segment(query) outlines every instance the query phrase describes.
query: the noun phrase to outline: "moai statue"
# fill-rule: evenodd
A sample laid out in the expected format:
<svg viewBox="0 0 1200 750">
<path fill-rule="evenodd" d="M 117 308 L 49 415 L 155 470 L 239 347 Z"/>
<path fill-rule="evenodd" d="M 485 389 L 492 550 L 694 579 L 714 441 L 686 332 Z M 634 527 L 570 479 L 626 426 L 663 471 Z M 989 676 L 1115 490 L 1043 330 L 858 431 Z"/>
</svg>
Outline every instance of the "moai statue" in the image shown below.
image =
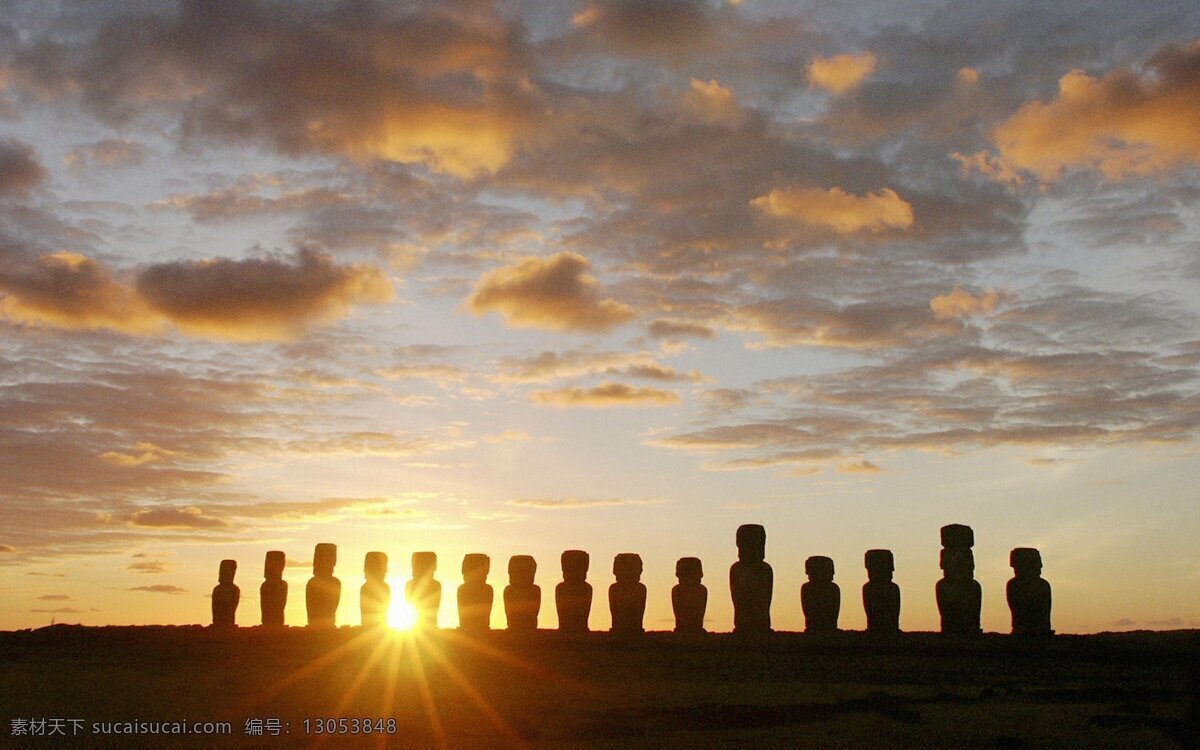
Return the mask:
<svg viewBox="0 0 1200 750">
<path fill-rule="evenodd" d="M 1016 548 L 1010 551 L 1010 564 L 1014 571 L 1014 576 L 1007 584 L 1006 591 L 1008 604 L 1012 615 L 1012 631 L 1014 635 L 1027 636 L 1047 636 L 1053 634 L 1051 627 L 1051 585 L 1041 577 L 1042 563 L 1040 552 L 1033 548 Z"/>
<path fill-rule="evenodd" d="M 528 555 L 517 555 L 510 558 L 508 569 L 510 584 L 504 588 L 503 596 L 508 630 L 516 632 L 536 632 L 541 600 L 541 589 L 534 583 L 537 567 L 535 559 Z"/>
<path fill-rule="evenodd" d="M 832 633 L 838 630 L 837 623 L 840 610 L 840 589 L 834 581 L 834 564 L 831 558 L 824 556 L 813 556 L 806 559 L 805 570 L 809 580 L 802 585 L 801 594 L 802 607 L 805 618 L 805 631 L 812 633 Z"/>
<path fill-rule="evenodd" d="M 898 585 L 893 582 L 894 564 L 893 552 L 881 548 L 866 551 L 864 558 L 865 566 L 868 572 L 868 580 L 862 588 L 863 604 L 867 619 L 867 633 L 899 633 L 900 593 Z"/>
<path fill-rule="evenodd" d="M 646 603 L 646 587 L 640 580 L 643 570 L 643 565 L 640 555 L 632 553 L 622 553 L 615 556 L 612 570 L 616 580 L 609 588 L 608 595 L 612 624 L 611 629 L 613 633 L 624 634 L 639 634 L 644 632 L 643 621 Z"/>
<path fill-rule="evenodd" d="M 434 579 L 437 563 L 436 552 L 414 552 L 411 559 L 412 573 L 412 580 L 408 581 L 405 588 L 406 599 L 417 612 L 417 627 L 437 629 L 442 590 L 441 583 Z"/>
<path fill-rule="evenodd" d="M 742 635 L 763 635 L 771 632 L 770 610 L 773 588 L 773 569 L 765 561 L 766 532 L 763 526 L 755 524 L 744 524 L 737 529 L 736 538 L 739 560 L 731 566 L 729 574 L 730 587 L 734 608 L 734 633 Z"/>
<path fill-rule="evenodd" d="M 555 593 L 560 632 L 569 633 L 586 633 L 590 629 L 588 624 L 593 594 L 592 587 L 586 580 L 590 559 L 587 551 L 577 550 L 567 550 L 562 553 L 561 562 L 563 581 L 556 586 Z"/>
<path fill-rule="evenodd" d="M 360 600 L 361 622 L 364 627 L 375 628 L 386 626 L 391 594 L 390 585 L 386 583 L 388 564 L 388 557 L 384 552 L 373 551 L 366 554 L 364 562 L 364 573 L 366 580 L 360 590 Z"/>
<path fill-rule="evenodd" d="M 260 586 L 260 602 L 262 625 L 267 626 L 282 626 L 284 622 L 284 614 L 286 606 L 288 590 L 288 584 L 282 578 L 286 563 L 286 557 L 283 551 L 274 550 L 266 553 L 264 563 L 264 581 Z"/>
<path fill-rule="evenodd" d="M 471 633 L 484 633 L 490 629 L 490 618 L 493 602 L 493 587 L 485 582 L 490 569 L 490 558 L 484 554 L 468 554 L 463 558 L 462 569 L 464 583 L 458 587 L 457 596 L 460 630 Z"/>
<path fill-rule="evenodd" d="M 976 635 L 982 632 L 980 623 L 982 594 L 980 584 L 974 580 L 974 561 L 972 549 L 974 541 L 973 531 L 968 525 L 952 524 L 941 528 L 942 549 L 940 556 L 940 566 L 943 571 L 943 578 L 936 584 L 936 599 L 941 618 L 941 630 L 944 634 L 963 635 Z"/>
<path fill-rule="evenodd" d="M 236 628 L 236 612 L 240 599 L 240 590 L 233 582 L 237 567 L 236 560 L 221 560 L 219 568 L 219 582 L 212 592 L 211 604 L 213 621 L 213 626 L 220 628 Z"/>
<path fill-rule="evenodd" d="M 672 588 L 672 604 L 675 617 L 675 632 L 686 634 L 699 634 L 704 632 L 704 618 L 706 610 L 708 591 L 702 583 L 703 571 L 701 559 L 694 557 L 684 557 L 676 561 L 676 573 L 679 583 Z"/>
<path fill-rule="evenodd" d="M 318 543 L 314 549 L 313 574 L 306 586 L 306 604 L 309 628 L 333 628 L 336 624 L 336 611 L 340 601 L 341 583 L 333 574 L 337 558 L 337 546 L 331 543 Z"/>
</svg>

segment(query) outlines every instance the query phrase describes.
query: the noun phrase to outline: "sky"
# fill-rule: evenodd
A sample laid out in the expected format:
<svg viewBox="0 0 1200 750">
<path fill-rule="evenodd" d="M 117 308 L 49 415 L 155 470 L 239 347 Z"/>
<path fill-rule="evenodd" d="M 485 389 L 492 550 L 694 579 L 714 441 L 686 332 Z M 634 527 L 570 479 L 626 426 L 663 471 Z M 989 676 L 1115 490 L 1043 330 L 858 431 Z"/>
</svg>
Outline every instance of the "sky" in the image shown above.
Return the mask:
<svg viewBox="0 0 1200 750">
<path fill-rule="evenodd" d="M 356 625 L 364 553 L 386 551 L 397 593 L 415 550 L 437 551 L 447 628 L 464 553 L 489 553 L 498 606 L 511 554 L 536 556 L 544 627 L 556 625 L 552 594 L 564 548 L 591 552 L 592 628 L 607 629 L 612 556 L 635 551 L 644 559 L 648 629 L 670 629 L 675 559 L 703 558 L 710 630 L 732 627 L 727 574 L 738 524 L 764 523 L 775 577 L 774 627 L 798 631 L 805 557 L 832 556 L 842 594 L 841 627 L 862 629 L 863 551 L 893 549 L 905 630 L 935 630 L 940 525 L 971 524 L 985 629 L 1007 631 L 1008 550 L 1040 548 L 1059 632 L 1200 627 L 1200 103 L 1200 7 L 1192 0 L 1134 3 L 632 0 L 373 2 L 2 2 L 0 13 L 0 629 L 80 624 L 206 623 L 220 559 L 239 561 L 240 624 L 256 624 L 264 552 L 287 552 L 288 622 L 301 625 L 314 543 L 339 545 L 340 623 Z"/>
</svg>

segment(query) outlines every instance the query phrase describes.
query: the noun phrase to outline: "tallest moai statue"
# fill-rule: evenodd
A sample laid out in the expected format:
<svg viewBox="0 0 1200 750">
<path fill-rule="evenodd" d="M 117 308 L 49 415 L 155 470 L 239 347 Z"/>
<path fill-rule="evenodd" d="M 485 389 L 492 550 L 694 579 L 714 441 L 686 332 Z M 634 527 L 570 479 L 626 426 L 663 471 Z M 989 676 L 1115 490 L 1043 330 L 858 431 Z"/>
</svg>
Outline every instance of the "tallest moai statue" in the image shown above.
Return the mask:
<svg viewBox="0 0 1200 750">
<path fill-rule="evenodd" d="M 288 591 L 288 583 L 282 579 L 286 564 L 286 557 L 283 551 L 273 550 L 266 553 L 264 561 L 264 580 L 260 587 L 260 604 L 262 624 L 266 626 L 282 626 L 284 622 Z"/>
<path fill-rule="evenodd" d="M 773 569 L 765 561 L 766 532 L 763 526 L 756 524 L 744 524 L 737 529 L 736 539 L 739 560 L 731 566 L 729 574 L 730 587 L 734 608 L 734 633 L 742 635 L 763 635 L 771 632 L 770 609 L 773 591 Z"/>
<path fill-rule="evenodd" d="M 981 633 L 981 586 L 973 577 L 974 571 L 973 545 L 974 537 L 971 527 L 959 524 L 951 524 L 941 528 L 942 547 L 939 564 L 945 575 L 936 585 L 937 606 L 941 615 L 941 631 L 946 634 L 961 635 L 976 635 Z"/>
<path fill-rule="evenodd" d="M 313 576 L 308 582 L 306 588 L 306 604 L 309 628 L 333 628 L 336 624 L 336 611 L 340 602 L 341 582 L 333 575 L 337 559 L 337 546 L 331 543 L 318 543 L 314 549 L 313 568 Z"/>
</svg>

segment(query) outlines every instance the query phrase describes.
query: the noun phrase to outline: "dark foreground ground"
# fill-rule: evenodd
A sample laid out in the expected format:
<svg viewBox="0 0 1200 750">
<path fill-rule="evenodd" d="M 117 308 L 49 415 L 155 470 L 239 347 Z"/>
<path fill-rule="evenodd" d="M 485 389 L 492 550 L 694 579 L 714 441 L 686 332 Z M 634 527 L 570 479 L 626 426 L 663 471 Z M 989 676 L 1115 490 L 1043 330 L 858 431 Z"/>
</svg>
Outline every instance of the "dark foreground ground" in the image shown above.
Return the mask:
<svg viewBox="0 0 1200 750">
<path fill-rule="evenodd" d="M 0 635 L 0 744 L 22 747 L 500 747 L 573 748 L 577 747 L 1052 748 L 1173 748 L 1193 746 L 1200 631 L 1057 637 L 1049 643 L 1023 643 L 996 634 L 960 642 L 921 632 L 882 642 L 854 632 L 823 638 L 780 632 L 764 643 L 746 644 L 722 634 L 692 642 L 659 632 L 633 642 L 619 642 L 602 633 L 573 641 L 547 631 L 521 640 L 499 631 L 478 642 L 449 631 L 428 635 L 375 635 L 348 628 L 324 634 L 295 629 L 272 633 L 250 627 L 226 634 L 199 627 L 93 628 L 60 626 Z M 101 734 L 113 728 L 95 725 L 129 721 L 230 722 L 227 736 Z M 21 721 L 43 720 L 48 734 L 57 723 L 68 736 L 13 736 Z M 369 736 L 362 718 L 394 718 L 394 726 L 372 724 Z M 346 717 L 343 725 L 314 721 Z"/>
</svg>

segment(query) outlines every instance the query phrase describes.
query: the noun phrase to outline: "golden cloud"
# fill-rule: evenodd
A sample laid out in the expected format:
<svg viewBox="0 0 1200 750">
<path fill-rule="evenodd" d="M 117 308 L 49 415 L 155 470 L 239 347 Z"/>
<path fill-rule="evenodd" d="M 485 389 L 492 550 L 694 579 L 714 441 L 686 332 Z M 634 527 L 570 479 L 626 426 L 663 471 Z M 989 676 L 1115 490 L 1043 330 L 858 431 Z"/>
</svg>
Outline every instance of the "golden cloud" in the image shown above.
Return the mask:
<svg viewBox="0 0 1200 750">
<path fill-rule="evenodd" d="M 392 297 L 392 285 L 380 268 L 364 265 L 336 266 L 328 255 L 301 249 L 292 262 L 278 259 L 179 261 L 149 266 L 130 285 L 122 282 L 99 262 L 77 253 L 58 252 L 0 270 L 0 317 L 15 322 L 69 329 L 107 329 L 133 334 L 158 333 L 169 323 L 188 333 L 202 337 L 246 341 L 293 339 L 314 324 L 327 323 L 345 316 L 354 305 L 387 303 Z"/>
<path fill-rule="evenodd" d="M 336 266 L 328 255 L 302 248 L 292 262 L 274 258 L 267 259 L 180 261 L 151 266 L 137 278 L 136 288 L 147 304 L 182 330 L 203 337 L 249 341 L 294 339 L 313 324 L 327 323 L 345 316 L 354 305 L 387 303 L 394 293 L 390 281 L 380 269 L 367 265 Z"/>
<path fill-rule="evenodd" d="M 857 196 L 836 187 L 827 190 L 816 188 L 799 188 L 773 189 L 768 194 L 752 199 L 751 205 L 769 216 L 796 221 L 813 226 L 826 228 L 841 234 L 851 234 L 864 231 L 877 232 L 892 228 L 905 228 L 911 226 L 914 220 L 912 206 L 891 189 L 884 189 L 880 192 Z"/>
<path fill-rule="evenodd" d="M 856 88 L 875 70 L 876 58 L 870 51 L 857 54 L 842 54 L 827 58 L 818 57 L 811 62 L 807 69 L 810 84 L 827 90 L 835 94 L 841 94 Z"/>
<path fill-rule="evenodd" d="M 132 289 L 119 281 L 101 264 L 80 254 L 65 251 L 42 256 L 32 263 L 0 271 L 0 316 L 12 322 L 43 325 L 68 329 L 94 329 L 103 328 L 134 334 L 154 333 L 162 328 L 162 320 L 154 314 Z"/>
<path fill-rule="evenodd" d="M 878 473 L 882 471 L 880 467 L 873 463 L 864 459 L 856 462 L 845 463 L 838 466 L 839 473 Z"/>
<path fill-rule="evenodd" d="M 643 405 L 648 406 L 663 406 L 680 402 L 679 396 L 674 392 L 651 388 L 636 387 L 616 382 L 605 382 L 592 388 L 571 387 L 548 391 L 536 391 L 530 394 L 530 400 L 542 404 L 563 407 L 571 407 L 578 406 L 596 408 Z"/>
<path fill-rule="evenodd" d="M 1166 45 L 1148 63 L 1153 72 L 1140 74 L 1127 69 L 1117 69 L 1098 79 L 1077 69 L 1060 78 L 1058 96 L 1049 102 L 1035 101 L 1024 104 L 1017 113 L 994 129 L 992 138 L 1002 161 L 1013 169 L 1029 172 L 1046 181 L 1057 180 L 1067 168 L 1097 169 L 1108 181 L 1155 173 L 1186 164 L 1200 163 L 1200 77 L 1195 74 L 1200 64 L 1200 40 L 1186 46 Z"/>
<path fill-rule="evenodd" d="M 935 296 L 929 303 L 934 316 L 938 320 L 966 317 L 990 312 L 995 309 L 1000 300 L 1000 294 L 994 290 L 975 295 L 965 291 L 959 286 L 955 286 L 949 294 Z"/>
<path fill-rule="evenodd" d="M 583 332 L 605 332 L 632 319 L 635 315 L 630 307 L 614 300 L 601 298 L 599 282 L 589 273 L 590 261 L 577 253 L 563 252 L 547 258 L 526 258 L 513 265 L 487 272 L 478 282 L 473 293 L 465 302 L 467 309 L 478 316 L 494 311 L 501 313 L 510 327 Z"/>
<path fill-rule="evenodd" d="M 708 124 L 736 129 L 746 118 L 732 90 L 719 84 L 716 80 L 703 81 L 692 77 L 689 90 L 683 96 L 684 107 L 697 119 Z"/>
</svg>

